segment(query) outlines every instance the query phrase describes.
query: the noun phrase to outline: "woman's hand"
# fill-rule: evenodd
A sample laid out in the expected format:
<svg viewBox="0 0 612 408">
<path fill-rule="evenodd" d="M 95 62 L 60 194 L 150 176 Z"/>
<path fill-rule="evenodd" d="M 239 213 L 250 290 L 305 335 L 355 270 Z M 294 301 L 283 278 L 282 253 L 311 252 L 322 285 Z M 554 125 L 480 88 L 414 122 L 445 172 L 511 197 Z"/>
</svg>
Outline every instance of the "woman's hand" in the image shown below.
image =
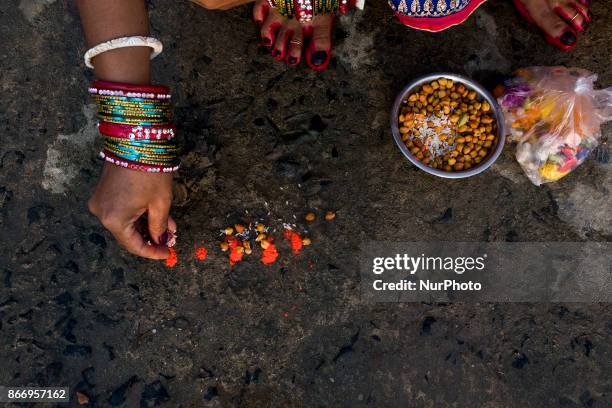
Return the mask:
<svg viewBox="0 0 612 408">
<path fill-rule="evenodd" d="M 167 231 L 176 231 L 176 224 L 169 214 L 172 198 L 172 174 L 164 173 L 148 173 L 122 168 L 112 164 L 106 163 L 95 191 L 88 203 L 89 209 L 114 236 L 125 249 L 136 255 L 152 259 L 166 259 L 169 253 L 166 243 L 168 236 Z M 143 235 L 147 230 L 153 242 L 150 246 Z M 146 213 L 147 217 L 146 221 L 140 217 Z"/>
</svg>

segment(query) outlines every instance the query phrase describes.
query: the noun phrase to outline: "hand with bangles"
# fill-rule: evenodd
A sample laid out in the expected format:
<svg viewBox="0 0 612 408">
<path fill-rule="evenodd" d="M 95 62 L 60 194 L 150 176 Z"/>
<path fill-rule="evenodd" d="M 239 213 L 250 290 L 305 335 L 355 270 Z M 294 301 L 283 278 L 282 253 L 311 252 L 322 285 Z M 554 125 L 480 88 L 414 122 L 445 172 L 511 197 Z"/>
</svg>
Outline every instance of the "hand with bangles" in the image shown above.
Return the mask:
<svg viewBox="0 0 612 408">
<path fill-rule="evenodd" d="M 100 136 L 104 141 L 104 148 L 100 155 L 106 161 L 96 188 L 88 204 L 89 209 L 114 236 L 125 249 L 136 255 L 152 259 L 166 259 L 175 239 L 177 225 L 169 214 L 172 198 L 172 172 L 178 169 L 178 145 L 174 142 L 175 126 L 172 120 L 172 110 L 170 88 L 150 84 L 150 59 L 161 53 L 162 45 L 158 40 L 148 37 L 149 30 L 148 17 L 144 0 L 78 0 L 77 2 L 87 42 L 90 48 L 85 55 L 86 67 L 95 68 L 96 79 L 87 90 L 96 105 Z"/>
<path fill-rule="evenodd" d="M 110 163 L 105 163 L 101 176 L 93 195 L 88 202 L 89 210 L 99 219 L 103 226 L 111 232 L 120 244 L 130 252 L 136 255 L 152 259 L 166 259 L 168 255 L 167 243 L 171 238 L 177 227 L 176 223 L 169 214 L 172 198 L 172 173 L 146 173 L 123 168 Z M 145 238 L 150 236 L 156 244 L 150 246 Z M 146 213 L 146 221 L 142 216 Z"/>
</svg>

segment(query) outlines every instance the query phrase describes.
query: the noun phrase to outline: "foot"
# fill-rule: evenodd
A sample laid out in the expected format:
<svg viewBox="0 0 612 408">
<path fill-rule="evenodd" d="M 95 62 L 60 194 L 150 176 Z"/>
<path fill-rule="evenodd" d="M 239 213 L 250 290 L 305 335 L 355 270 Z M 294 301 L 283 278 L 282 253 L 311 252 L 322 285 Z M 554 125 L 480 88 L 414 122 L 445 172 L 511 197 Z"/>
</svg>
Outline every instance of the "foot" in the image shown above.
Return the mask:
<svg viewBox="0 0 612 408">
<path fill-rule="evenodd" d="M 334 15 L 316 15 L 309 23 L 301 23 L 295 18 L 289 19 L 280 14 L 275 8 L 271 8 L 267 0 L 257 0 L 254 7 L 253 14 L 255 22 L 261 27 L 260 33 L 262 40 L 262 44 L 270 49 L 273 56 L 277 61 L 285 61 L 288 66 L 297 66 L 304 59 L 311 68 L 318 71 L 324 70 L 329 63 L 331 56 L 331 35 Z"/>
<path fill-rule="evenodd" d="M 537 25 L 543 32 L 547 41 L 558 48 L 564 51 L 568 51 L 572 49 L 576 46 L 578 39 L 578 33 L 584 31 L 592 19 L 592 15 L 589 9 L 588 0 L 514 0 L 516 7 L 526 20 L 532 24 Z"/>
</svg>

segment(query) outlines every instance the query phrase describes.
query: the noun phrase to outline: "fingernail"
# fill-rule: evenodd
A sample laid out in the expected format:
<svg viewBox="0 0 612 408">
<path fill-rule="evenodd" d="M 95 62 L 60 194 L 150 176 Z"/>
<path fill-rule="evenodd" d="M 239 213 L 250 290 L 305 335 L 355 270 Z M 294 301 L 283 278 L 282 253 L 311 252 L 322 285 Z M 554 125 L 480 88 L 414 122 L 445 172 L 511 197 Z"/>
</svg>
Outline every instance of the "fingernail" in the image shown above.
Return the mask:
<svg viewBox="0 0 612 408">
<path fill-rule="evenodd" d="M 288 58 L 288 63 L 289 65 L 293 65 L 297 63 L 297 58 L 291 56 L 289 57 Z"/>
<path fill-rule="evenodd" d="M 567 45 L 571 45 L 575 44 L 577 39 L 574 33 L 570 31 L 567 31 L 561 35 L 560 39 L 563 44 Z"/>
<path fill-rule="evenodd" d="M 271 41 L 268 37 L 262 39 L 262 42 L 264 46 L 269 47 L 271 45 Z"/>
<path fill-rule="evenodd" d="M 278 49 L 274 49 L 272 52 L 273 57 L 278 57 L 281 53 Z"/>
<path fill-rule="evenodd" d="M 168 240 L 168 232 L 165 232 L 159 236 L 158 241 L 160 245 L 166 245 Z"/>
<path fill-rule="evenodd" d="M 317 51 L 312 55 L 311 59 L 311 63 L 316 66 L 320 65 L 326 60 L 327 56 L 327 52 L 325 51 Z"/>
<path fill-rule="evenodd" d="M 255 20 L 255 22 L 257 26 L 261 26 L 262 23 L 264 23 L 260 20 Z"/>
</svg>

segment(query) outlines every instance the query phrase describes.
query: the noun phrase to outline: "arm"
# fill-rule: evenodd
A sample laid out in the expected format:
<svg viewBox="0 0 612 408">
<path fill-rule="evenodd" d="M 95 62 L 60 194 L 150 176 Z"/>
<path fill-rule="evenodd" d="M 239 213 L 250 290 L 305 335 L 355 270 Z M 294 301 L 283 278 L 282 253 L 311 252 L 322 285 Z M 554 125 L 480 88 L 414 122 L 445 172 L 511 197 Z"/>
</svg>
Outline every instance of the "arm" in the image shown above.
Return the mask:
<svg viewBox="0 0 612 408">
<path fill-rule="evenodd" d="M 210 9 L 226 10 L 245 4 L 255 1 L 256 0 L 190 0 L 193 2 L 205 8 Z"/>
<path fill-rule="evenodd" d="M 101 177 L 94 193 L 88 203 L 89 209 L 126 249 L 133 254 L 153 259 L 165 259 L 168 255 L 168 250 L 162 237 L 168 229 L 176 231 L 176 224 L 169 215 L 172 196 L 172 174 L 164 173 L 146 173 L 122 168 L 105 162 Z M 143 0 L 77 0 L 87 43 L 89 47 L 114 38 L 136 35 L 146 36 L 149 32 L 148 14 Z M 150 84 L 150 49 L 145 47 L 131 47 L 113 50 L 96 56 L 93 61 L 97 78 L 103 80 L 139 84 Z M 138 232 L 137 225 L 144 222 L 141 216 L 147 213 L 148 232 L 157 245 L 147 245 L 142 235 Z"/>
</svg>

